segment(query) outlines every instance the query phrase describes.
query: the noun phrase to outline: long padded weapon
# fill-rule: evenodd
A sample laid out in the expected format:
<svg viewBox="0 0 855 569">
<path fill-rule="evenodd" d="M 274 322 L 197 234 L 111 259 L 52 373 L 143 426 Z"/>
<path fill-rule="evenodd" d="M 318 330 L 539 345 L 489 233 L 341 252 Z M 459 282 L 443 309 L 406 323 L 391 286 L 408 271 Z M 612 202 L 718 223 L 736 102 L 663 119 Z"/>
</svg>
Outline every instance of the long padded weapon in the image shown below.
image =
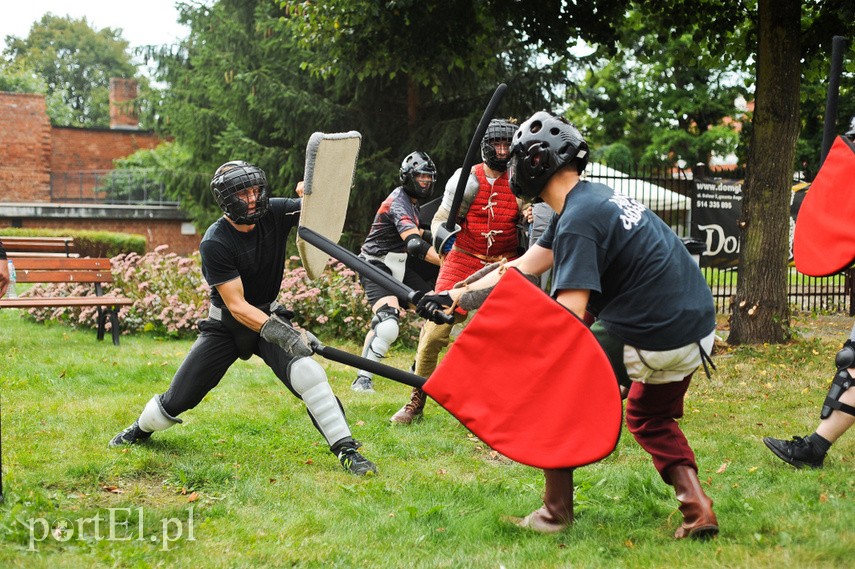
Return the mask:
<svg viewBox="0 0 855 569">
<path fill-rule="evenodd" d="M 411 288 L 378 269 L 340 245 L 307 227 L 301 226 L 297 230 L 300 238 L 336 259 L 359 274 L 381 286 L 395 296 L 405 299 L 411 304 L 415 306 L 424 294 Z M 454 320 L 453 316 L 440 311 L 435 314 L 446 323 L 451 324 Z"/>
<path fill-rule="evenodd" d="M 493 116 L 507 88 L 507 84 L 501 83 L 496 89 L 491 98 L 483 114 L 472 138 L 463 163 L 455 192 L 450 214 L 445 226 L 448 231 L 454 231 L 456 220 L 462 201 L 467 180 L 468 180 L 468 173 L 474 165 L 476 160 L 476 155 L 480 147 L 480 143 Z"/>
<path fill-rule="evenodd" d="M 828 80 L 827 98 L 824 121 L 824 126 L 820 162 L 820 167 L 827 156 L 836 137 L 836 123 L 838 107 L 839 87 L 843 64 L 843 57 L 847 43 L 847 38 L 840 36 L 834 36 L 832 40 L 832 54 Z"/>
</svg>

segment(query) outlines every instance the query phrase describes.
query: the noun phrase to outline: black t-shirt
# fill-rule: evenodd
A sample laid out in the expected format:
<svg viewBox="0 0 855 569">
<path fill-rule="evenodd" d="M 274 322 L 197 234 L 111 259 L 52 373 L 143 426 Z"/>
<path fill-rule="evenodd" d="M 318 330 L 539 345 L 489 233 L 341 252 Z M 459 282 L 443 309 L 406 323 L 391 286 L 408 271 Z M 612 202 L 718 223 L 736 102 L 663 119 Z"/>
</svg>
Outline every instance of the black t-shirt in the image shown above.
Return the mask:
<svg viewBox="0 0 855 569">
<path fill-rule="evenodd" d="M 413 203 L 402 187 L 398 187 L 383 201 L 376 214 L 370 230 L 361 249 L 363 253 L 377 257 L 382 257 L 391 252 L 406 252 L 406 244 L 401 238 L 400 234 L 407 230 L 419 228 L 419 206 Z"/>
<path fill-rule="evenodd" d="M 200 251 L 203 275 L 211 288 L 211 304 L 223 308 L 224 302 L 215 287 L 240 277 L 244 288 L 244 298 L 251 304 L 258 306 L 269 303 L 276 299 L 280 291 L 285 265 L 287 240 L 290 230 L 299 223 L 301 199 L 272 198 L 268 213 L 261 218 L 250 232 L 239 232 L 224 218 L 220 218 L 209 227 L 200 243 Z"/>
<path fill-rule="evenodd" d="M 565 289 L 586 289 L 591 291 L 588 310 L 600 319 L 607 331 L 630 345 L 643 349 L 661 351 L 677 348 L 704 338 L 715 329 L 715 310 L 711 292 L 699 268 L 675 233 L 657 216 L 636 200 L 615 192 L 606 185 L 581 180 L 567 196 L 562 212 L 554 218 L 537 244 L 554 250 L 553 294 Z"/>
</svg>

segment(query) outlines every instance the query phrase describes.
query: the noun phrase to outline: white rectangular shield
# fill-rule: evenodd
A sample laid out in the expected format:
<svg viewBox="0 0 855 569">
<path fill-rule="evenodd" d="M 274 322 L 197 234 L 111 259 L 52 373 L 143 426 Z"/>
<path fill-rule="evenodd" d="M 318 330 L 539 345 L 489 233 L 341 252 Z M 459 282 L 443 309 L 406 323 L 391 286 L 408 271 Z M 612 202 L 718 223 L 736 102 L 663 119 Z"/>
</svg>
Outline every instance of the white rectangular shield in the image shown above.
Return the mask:
<svg viewBox="0 0 855 569">
<path fill-rule="evenodd" d="M 304 192 L 300 217 L 300 225 L 307 227 L 335 242 L 340 239 L 343 229 L 361 141 L 361 133 L 354 131 L 343 133 L 313 133 L 308 142 L 307 147 L 304 180 Z M 309 278 L 314 279 L 320 276 L 329 260 L 329 255 L 304 241 L 298 235 L 297 247 Z"/>
</svg>

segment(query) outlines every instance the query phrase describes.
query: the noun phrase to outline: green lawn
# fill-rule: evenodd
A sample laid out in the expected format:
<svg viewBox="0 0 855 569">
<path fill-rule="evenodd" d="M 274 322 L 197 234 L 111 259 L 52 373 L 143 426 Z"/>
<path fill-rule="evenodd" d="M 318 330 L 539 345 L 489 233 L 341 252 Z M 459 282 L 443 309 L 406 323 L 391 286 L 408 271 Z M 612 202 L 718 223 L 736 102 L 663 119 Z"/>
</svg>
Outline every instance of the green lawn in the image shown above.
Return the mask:
<svg viewBox="0 0 855 569">
<path fill-rule="evenodd" d="M 712 543 L 676 542 L 671 537 L 681 518 L 671 490 L 660 481 L 648 457 L 624 430 L 617 451 L 600 463 L 576 470 L 576 525 L 561 534 L 545 536 L 519 529 L 501 520 L 503 515 L 523 515 L 540 505 L 541 472 L 495 455 L 447 413 L 431 402 L 422 423 L 409 427 L 391 427 L 387 418 L 406 400 L 409 388 L 378 378 L 373 397 L 348 390 L 354 371 L 325 361 L 334 391 L 342 398 L 355 436 L 364 442 L 363 453 L 377 463 L 380 475 L 365 480 L 347 475 L 329 452 L 301 405 L 258 359 L 239 363 L 200 406 L 183 414 L 184 424 L 155 436 L 149 444 L 120 450 L 106 448 L 107 440 L 135 419 L 149 397 L 164 390 L 191 343 L 139 335 L 122 338 L 121 347 L 96 341 L 94 332 L 24 322 L 15 311 L 0 311 L 0 386 L 5 504 L 0 505 L 0 567 L 581 567 L 849 567 L 855 546 L 855 433 L 849 433 L 833 447 L 823 471 L 798 471 L 778 461 L 762 446 L 761 437 L 811 433 L 833 372 L 833 357 L 852 323 L 850 318 L 806 317 L 796 322 L 798 340 L 788 345 L 733 348 L 715 358 L 719 368 L 711 380 L 699 375 L 689 393 L 683 425 L 699 459 L 701 480 L 715 502 L 722 533 Z M 407 368 L 413 353 L 398 351 L 389 362 Z"/>
</svg>

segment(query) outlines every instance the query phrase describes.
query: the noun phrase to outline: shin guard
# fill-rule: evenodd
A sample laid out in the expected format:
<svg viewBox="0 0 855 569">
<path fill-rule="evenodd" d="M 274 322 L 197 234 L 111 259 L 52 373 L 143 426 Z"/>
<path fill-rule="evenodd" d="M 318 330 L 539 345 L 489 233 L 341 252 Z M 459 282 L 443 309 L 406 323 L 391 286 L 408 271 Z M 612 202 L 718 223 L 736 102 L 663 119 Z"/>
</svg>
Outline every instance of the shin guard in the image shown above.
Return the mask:
<svg viewBox="0 0 855 569">
<path fill-rule="evenodd" d="M 372 361 L 378 362 L 385 357 L 388 351 L 397 338 L 399 333 L 399 314 L 396 308 L 384 304 L 377 312 L 372 321 L 372 329 L 369 333 L 369 339 L 363 351 L 363 357 Z M 374 375 L 360 369 L 359 375 L 370 378 Z"/>
<path fill-rule="evenodd" d="M 289 367 L 289 376 L 292 387 L 302 398 L 309 412 L 314 419 L 317 427 L 330 445 L 346 437 L 350 437 L 351 433 L 339 403 L 332 391 L 323 368 L 319 363 L 309 357 L 304 357 L 293 360 Z"/>
</svg>

